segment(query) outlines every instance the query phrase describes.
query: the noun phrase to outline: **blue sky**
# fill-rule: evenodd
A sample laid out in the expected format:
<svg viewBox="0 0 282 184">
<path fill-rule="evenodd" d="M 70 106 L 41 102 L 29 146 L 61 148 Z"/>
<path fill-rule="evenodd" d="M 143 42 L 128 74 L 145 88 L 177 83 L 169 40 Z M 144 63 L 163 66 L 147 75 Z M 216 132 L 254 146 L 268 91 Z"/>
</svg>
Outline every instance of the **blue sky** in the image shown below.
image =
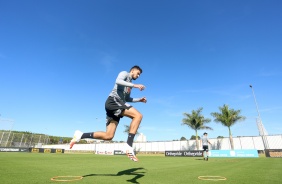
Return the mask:
<svg viewBox="0 0 282 184">
<path fill-rule="evenodd" d="M 234 136 L 258 136 L 256 122 L 257 112 L 252 91 L 249 85 L 253 85 L 262 121 L 269 134 L 281 134 L 282 90 L 281 84 L 282 76 L 282 2 L 278 0 L 263 1 L 259 0 L 239 0 L 235 1 L 213 0 L 190 1 L 186 0 L 171 1 L 165 0 L 145 0 L 141 1 L 125 0 L 83 0 L 50 0 L 46 1 L 28 0 L 0 0 L 0 118 L 14 120 L 13 130 L 45 133 L 51 135 L 71 137 L 76 129 L 86 132 L 105 130 L 105 116 L 104 103 L 114 84 L 117 74 L 121 71 L 128 70 L 134 65 L 139 65 L 143 70 L 143 75 L 134 82 L 146 85 L 146 90 L 141 92 L 136 89 L 132 90 L 132 97 L 147 97 L 147 104 L 137 103 L 131 104 L 140 111 L 144 117 L 139 131 L 146 135 L 148 141 L 155 141 L 179 139 L 183 136 L 189 138 L 196 133 L 186 126 L 181 125 L 184 113 L 203 107 L 203 116 L 212 119 L 210 112 L 218 112 L 218 107 L 228 103 L 230 108 L 241 110 L 246 120 L 231 127 Z M 213 121 L 208 124 L 214 131 L 208 131 L 209 137 L 228 136 L 228 129 Z M 122 118 L 114 140 L 126 140 L 127 136 L 124 132 L 124 125 L 130 124 L 130 119 Z"/>
</svg>

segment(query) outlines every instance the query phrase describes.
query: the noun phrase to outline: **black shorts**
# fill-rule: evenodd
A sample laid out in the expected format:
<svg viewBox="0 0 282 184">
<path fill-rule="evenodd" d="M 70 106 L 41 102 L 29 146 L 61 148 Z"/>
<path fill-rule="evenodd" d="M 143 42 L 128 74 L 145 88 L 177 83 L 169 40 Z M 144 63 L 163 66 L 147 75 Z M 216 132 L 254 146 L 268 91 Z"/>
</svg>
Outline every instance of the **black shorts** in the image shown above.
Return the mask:
<svg viewBox="0 0 282 184">
<path fill-rule="evenodd" d="M 208 151 L 209 149 L 208 150 L 208 145 L 203 145 L 203 147 L 204 151 Z"/>
<path fill-rule="evenodd" d="M 113 97 L 109 96 L 106 101 L 105 104 L 106 116 L 107 114 L 106 121 L 106 126 L 108 126 L 111 121 L 114 120 L 114 121 L 119 122 L 120 118 L 124 117 L 121 115 L 124 110 L 127 109 L 131 109 L 129 108 L 133 107 L 127 104 L 121 100 L 115 97 Z"/>
</svg>

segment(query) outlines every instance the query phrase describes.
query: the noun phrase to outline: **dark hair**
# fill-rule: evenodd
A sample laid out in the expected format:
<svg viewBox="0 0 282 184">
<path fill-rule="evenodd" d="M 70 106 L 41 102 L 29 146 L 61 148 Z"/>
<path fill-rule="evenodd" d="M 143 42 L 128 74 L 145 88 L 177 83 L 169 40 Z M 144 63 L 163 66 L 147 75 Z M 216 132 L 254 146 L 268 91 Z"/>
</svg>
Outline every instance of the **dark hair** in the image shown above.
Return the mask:
<svg viewBox="0 0 282 184">
<path fill-rule="evenodd" d="M 204 135 L 208 134 L 206 132 L 202 135 Z"/>
<path fill-rule="evenodd" d="M 142 69 L 137 65 L 133 66 L 130 70 L 131 71 L 134 69 L 136 69 L 140 71 L 140 73 L 142 73 Z"/>
</svg>

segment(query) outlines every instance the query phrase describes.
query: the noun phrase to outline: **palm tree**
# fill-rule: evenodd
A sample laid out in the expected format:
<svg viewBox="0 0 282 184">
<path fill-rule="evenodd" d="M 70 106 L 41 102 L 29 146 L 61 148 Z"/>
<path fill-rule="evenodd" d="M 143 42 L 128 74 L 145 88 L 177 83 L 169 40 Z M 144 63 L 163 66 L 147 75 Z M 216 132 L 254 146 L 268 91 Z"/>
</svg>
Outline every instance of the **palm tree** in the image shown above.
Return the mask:
<svg viewBox="0 0 282 184">
<path fill-rule="evenodd" d="M 222 107 L 219 107 L 220 112 L 212 112 L 211 115 L 215 118 L 214 120 L 215 122 L 219 122 L 224 126 L 228 127 L 231 149 L 234 150 L 234 146 L 231 130 L 231 128 L 229 128 L 237 122 L 240 121 L 244 121 L 245 119 L 245 117 L 240 115 L 241 111 L 242 110 L 239 110 L 229 109 L 229 106 L 224 104 Z"/>
<path fill-rule="evenodd" d="M 196 136 L 196 144 L 197 150 L 199 150 L 198 137 L 198 130 L 206 129 L 210 130 L 214 130 L 211 127 L 205 126 L 205 124 L 210 122 L 211 120 L 207 118 L 204 117 L 201 113 L 203 109 L 202 107 L 197 110 L 192 110 L 192 112 L 191 114 L 187 113 L 183 113 L 183 115 L 186 117 L 182 119 L 182 125 L 186 125 L 192 129 L 195 130 Z"/>
</svg>

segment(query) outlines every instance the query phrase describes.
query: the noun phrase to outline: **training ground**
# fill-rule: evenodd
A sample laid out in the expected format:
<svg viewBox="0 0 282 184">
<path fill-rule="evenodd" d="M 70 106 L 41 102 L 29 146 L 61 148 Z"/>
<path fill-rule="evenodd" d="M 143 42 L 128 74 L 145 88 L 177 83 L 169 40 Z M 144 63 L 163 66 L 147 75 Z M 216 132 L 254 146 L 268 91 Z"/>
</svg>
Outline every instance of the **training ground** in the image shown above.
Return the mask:
<svg viewBox="0 0 282 184">
<path fill-rule="evenodd" d="M 86 154 L 78 153 L 51 154 L 23 152 L 0 152 L 0 183 L 7 184 L 34 184 L 57 183 L 72 183 L 91 184 L 95 183 L 112 184 L 136 183 L 153 184 L 173 184 L 190 183 L 194 184 L 203 183 L 246 184 L 275 184 L 281 183 L 282 177 L 281 173 L 282 167 L 282 158 L 268 158 L 263 156 L 258 158 L 210 158 L 209 161 L 205 161 L 200 157 L 165 157 L 163 154 L 159 155 L 146 155 L 138 154 L 139 162 L 134 162 L 130 160 L 124 155 L 98 155 L 91 153 Z"/>
</svg>

